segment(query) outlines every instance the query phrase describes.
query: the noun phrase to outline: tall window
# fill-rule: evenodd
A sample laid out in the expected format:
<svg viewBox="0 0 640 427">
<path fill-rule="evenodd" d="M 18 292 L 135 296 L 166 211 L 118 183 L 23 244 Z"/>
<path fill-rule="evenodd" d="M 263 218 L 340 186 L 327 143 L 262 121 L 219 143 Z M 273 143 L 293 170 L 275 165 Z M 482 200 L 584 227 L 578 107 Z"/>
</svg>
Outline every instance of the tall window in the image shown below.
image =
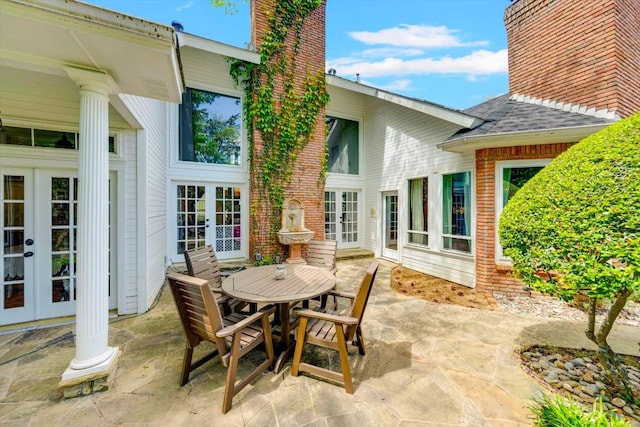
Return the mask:
<svg viewBox="0 0 640 427">
<path fill-rule="evenodd" d="M 409 218 L 408 243 L 414 243 L 428 246 L 428 178 L 421 178 L 409 180 Z"/>
<path fill-rule="evenodd" d="M 471 244 L 471 197 L 470 172 L 443 175 L 443 248 L 470 253 L 472 249 Z"/>
<path fill-rule="evenodd" d="M 179 160 L 211 164 L 240 165 L 241 135 L 241 109 L 240 98 L 195 89 L 187 88 L 183 96 L 180 112 L 180 131 Z"/>
<path fill-rule="evenodd" d="M 355 121 L 345 119 L 335 118 L 326 116 L 327 146 L 329 156 L 328 163 L 328 172 L 332 173 L 349 174 L 355 175 L 359 174 L 359 123 Z"/>
<path fill-rule="evenodd" d="M 499 218 L 503 208 L 506 206 L 508 202 L 520 189 L 527 182 L 540 171 L 549 160 L 528 160 L 524 161 L 514 161 L 507 165 L 496 168 L 496 181 L 498 193 L 496 199 L 496 218 Z M 505 261 L 508 259 L 502 255 L 502 247 L 496 235 L 496 260 L 501 260 Z"/>
</svg>

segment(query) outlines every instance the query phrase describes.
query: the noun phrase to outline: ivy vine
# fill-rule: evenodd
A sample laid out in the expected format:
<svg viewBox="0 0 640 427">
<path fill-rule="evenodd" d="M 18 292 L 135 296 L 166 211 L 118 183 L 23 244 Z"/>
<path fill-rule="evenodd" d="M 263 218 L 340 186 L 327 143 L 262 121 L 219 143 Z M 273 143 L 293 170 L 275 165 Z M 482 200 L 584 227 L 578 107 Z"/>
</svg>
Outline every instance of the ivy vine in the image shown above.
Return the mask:
<svg viewBox="0 0 640 427">
<path fill-rule="evenodd" d="M 296 60 L 298 56 L 303 26 L 308 15 L 320 6 L 323 0 L 296 0 L 275 1 L 274 10 L 269 15 L 267 29 L 259 46 L 260 64 L 255 64 L 230 58 L 230 73 L 236 85 L 244 88 L 243 114 L 249 134 L 249 148 L 248 152 L 252 183 L 258 190 L 266 211 L 272 215 L 270 229 L 274 238 L 279 226 L 280 213 L 284 203 L 286 187 L 290 182 L 298 155 L 307 144 L 314 131 L 319 111 L 329 102 L 323 69 L 313 74 L 306 70 L 303 84 L 296 84 L 303 71 L 298 69 Z M 259 133 L 262 141 L 262 150 L 256 150 L 252 129 Z M 251 219 L 257 224 L 259 210 L 255 201 L 250 210 Z M 322 168 L 319 185 L 323 184 L 326 173 L 327 162 L 326 153 L 322 161 Z M 292 48 L 287 50 L 286 41 L 290 34 L 292 38 Z"/>
</svg>

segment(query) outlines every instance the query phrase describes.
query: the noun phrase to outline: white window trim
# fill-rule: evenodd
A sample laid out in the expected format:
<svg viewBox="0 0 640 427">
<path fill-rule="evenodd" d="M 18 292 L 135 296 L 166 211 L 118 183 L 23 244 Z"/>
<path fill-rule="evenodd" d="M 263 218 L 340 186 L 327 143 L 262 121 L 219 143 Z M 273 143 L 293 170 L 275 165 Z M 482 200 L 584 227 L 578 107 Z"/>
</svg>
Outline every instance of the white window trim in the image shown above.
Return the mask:
<svg viewBox="0 0 640 427">
<path fill-rule="evenodd" d="M 495 164 L 495 237 L 495 262 L 499 264 L 511 264 L 511 259 L 503 255 L 503 249 L 499 241 L 498 229 L 500 216 L 503 209 L 503 182 L 502 178 L 504 169 L 507 168 L 544 167 L 550 163 L 553 159 L 545 159 L 514 160 L 498 161 Z"/>
<path fill-rule="evenodd" d="M 438 230 L 437 241 L 438 247 L 442 252 L 456 254 L 467 257 L 474 257 L 475 255 L 477 242 L 476 237 L 475 223 L 476 211 L 475 173 L 473 168 L 452 171 L 440 174 L 438 200 L 440 216 L 438 224 Z M 469 236 L 465 236 L 446 234 L 443 232 L 444 217 L 443 194 L 444 176 L 459 174 L 461 173 L 470 173 L 470 187 L 469 191 L 471 208 L 470 219 L 468 226 L 470 230 Z M 443 238 L 453 238 L 470 241 L 471 246 L 471 250 L 468 252 L 444 248 Z"/>
<path fill-rule="evenodd" d="M 359 174 L 343 174 L 327 172 L 327 177 L 344 177 L 359 178 L 363 177 L 364 163 L 364 118 L 361 116 L 354 116 L 342 113 L 335 113 L 330 111 L 326 111 L 325 116 L 333 117 L 334 118 L 354 121 L 358 123 L 358 166 Z M 326 146 L 326 139 L 325 141 L 325 148 Z"/>
<path fill-rule="evenodd" d="M 424 249 L 432 249 L 432 226 L 433 208 L 432 183 L 434 175 L 425 174 L 423 175 L 412 177 L 408 177 L 405 181 L 405 187 L 404 191 L 406 195 L 406 203 L 402 205 L 400 203 L 400 198 L 397 203 L 404 208 L 404 214 L 401 218 L 405 218 L 404 223 L 406 226 L 405 231 L 407 232 L 401 233 L 399 227 L 399 233 L 402 237 L 402 242 L 407 246 Z M 410 196 L 410 181 L 418 179 L 423 179 L 427 178 L 428 192 L 428 205 L 427 228 L 427 232 L 413 231 L 409 229 L 409 204 L 411 203 Z M 427 237 L 427 245 L 409 241 L 409 233 L 414 233 L 428 236 Z M 399 248 L 401 243 L 399 239 L 398 246 Z M 399 196 L 402 192 L 398 192 Z M 399 220 L 399 226 L 401 223 Z"/>
<path fill-rule="evenodd" d="M 172 104 L 169 115 L 171 122 L 175 123 L 175 128 L 170 131 L 169 158 L 170 168 L 192 171 L 196 170 L 206 172 L 229 173 L 245 173 L 249 171 L 248 158 L 248 141 L 247 130 L 245 124 L 243 107 L 245 95 L 244 92 L 216 86 L 198 83 L 186 82 L 186 88 L 214 93 L 229 97 L 240 98 L 240 120 L 241 126 L 240 131 L 241 135 L 239 161 L 240 165 L 232 165 L 214 164 L 195 162 L 179 160 L 180 128 L 179 118 L 180 112 L 180 104 Z"/>
</svg>

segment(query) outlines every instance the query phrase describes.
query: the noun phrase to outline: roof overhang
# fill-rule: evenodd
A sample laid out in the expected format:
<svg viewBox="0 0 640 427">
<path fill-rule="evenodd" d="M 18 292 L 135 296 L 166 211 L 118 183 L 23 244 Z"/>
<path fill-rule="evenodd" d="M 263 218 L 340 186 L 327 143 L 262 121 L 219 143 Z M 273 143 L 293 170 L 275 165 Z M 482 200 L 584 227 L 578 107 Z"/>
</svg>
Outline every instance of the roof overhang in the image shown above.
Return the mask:
<svg viewBox="0 0 640 427">
<path fill-rule="evenodd" d="M 0 67 L 14 67 L 59 76 L 66 76 L 65 69 L 77 68 L 109 75 L 117 86 L 117 92 L 179 103 L 183 89 L 180 67 L 173 28 L 73 0 L 0 0 Z"/>
<path fill-rule="evenodd" d="M 478 126 L 484 122 L 482 119 L 465 113 L 432 103 L 411 98 L 396 94 L 359 83 L 350 81 L 345 79 L 327 74 L 326 77 L 326 84 L 359 93 L 398 105 L 447 121 L 468 129 L 472 129 Z"/>
<path fill-rule="evenodd" d="M 479 149 L 492 148 L 527 145 L 564 143 L 577 142 L 595 133 L 609 125 L 610 124 L 600 124 L 596 125 L 538 130 L 498 133 L 458 138 L 438 144 L 437 147 L 445 151 L 459 153 L 465 153 L 472 152 Z"/>
<path fill-rule="evenodd" d="M 179 47 L 189 47 L 220 55 L 226 57 L 233 58 L 256 64 L 260 64 L 260 55 L 255 52 L 230 45 L 207 39 L 186 33 L 178 32 L 177 35 Z"/>
</svg>

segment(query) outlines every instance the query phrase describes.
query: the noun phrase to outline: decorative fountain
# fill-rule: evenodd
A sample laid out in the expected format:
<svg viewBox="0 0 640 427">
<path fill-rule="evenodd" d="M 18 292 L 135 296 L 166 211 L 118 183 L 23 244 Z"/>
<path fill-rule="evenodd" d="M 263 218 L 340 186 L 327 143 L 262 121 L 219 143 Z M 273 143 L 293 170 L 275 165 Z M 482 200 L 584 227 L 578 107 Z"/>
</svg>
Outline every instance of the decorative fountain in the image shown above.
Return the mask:
<svg viewBox="0 0 640 427">
<path fill-rule="evenodd" d="M 306 229 L 304 225 L 304 210 L 300 202 L 296 199 L 289 199 L 284 202 L 282 214 L 281 230 L 276 233 L 280 243 L 289 246 L 289 256 L 285 262 L 289 264 L 303 263 L 307 262 L 301 257 L 301 246 L 310 242 L 314 235 L 314 232 Z"/>
</svg>

